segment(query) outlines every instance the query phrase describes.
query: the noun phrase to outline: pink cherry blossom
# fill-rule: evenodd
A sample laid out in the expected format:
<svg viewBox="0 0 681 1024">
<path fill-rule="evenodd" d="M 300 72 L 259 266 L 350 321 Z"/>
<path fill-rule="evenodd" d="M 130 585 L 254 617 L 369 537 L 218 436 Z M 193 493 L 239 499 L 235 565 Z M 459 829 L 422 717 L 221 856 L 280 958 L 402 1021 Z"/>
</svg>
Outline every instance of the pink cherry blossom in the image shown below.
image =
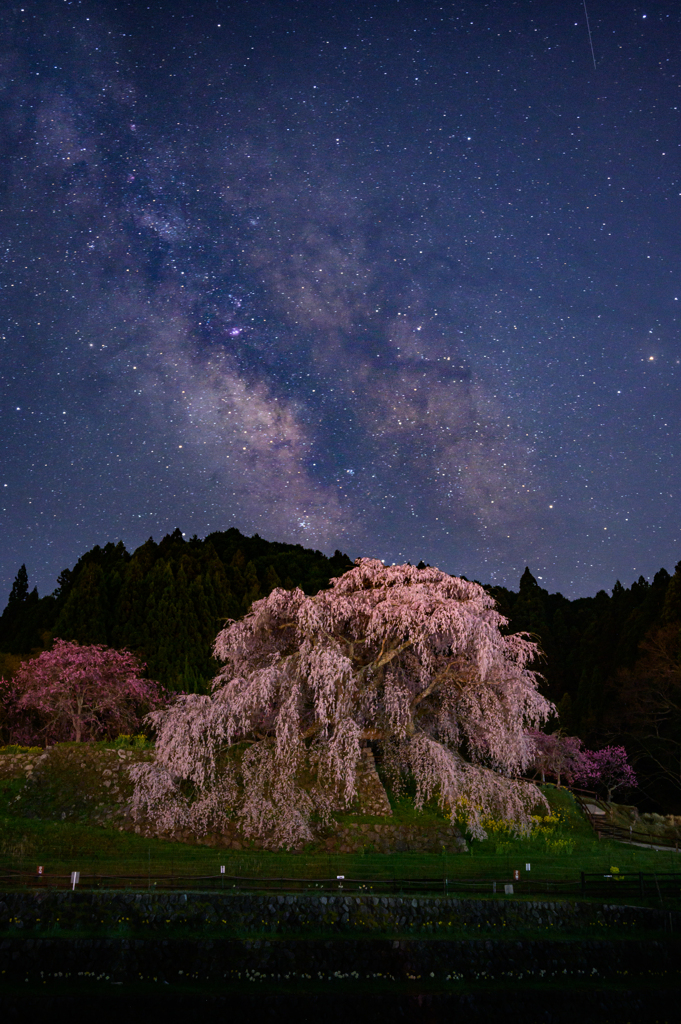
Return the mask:
<svg viewBox="0 0 681 1024">
<path fill-rule="evenodd" d="M 603 786 L 607 793 L 607 801 L 611 802 L 613 794 L 620 788 L 635 788 L 637 784 L 637 778 L 633 768 L 629 764 L 626 749 L 622 746 L 607 746 L 597 751 L 583 751 L 577 781 L 587 784 L 594 784 Z"/>
<path fill-rule="evenodd" d="M 503 635 L 506 622 L 483 587 L 430 567 L 386 566 L 376 560 L 358 559 L 354 568 L 331 583 L 331 588 L 310 598 L 300 590 L 275 589 L 239 621 L 229 622 L 216 639 L 215 655 L 223 664 L 209 696 L 188 694 L 147 716 L 156 731 L 156 761 L 134 767 L 134 813 L 148 816 L 162 829 L 218 830 L 237 817 L 245 834 L 273 847 L 294 846 L 314 839 L 316 823 L 330 824 L 334 810 L 350 807 L 356 798 L 362 745 L 373 743 L 394 792 L 400 792 L 406 778 L 413 780 L 416 808 L 433 799 L 454 818 L 462 814 L 472 834 L 483 837 L 482 819 L 491 815 L 513 821 L 519 831 L 529 827 L 529 813 L 542 798 L 535 786 L 519 779 L 535 753 L 525 729 L 540 726 L 554 708 L 537 690 L 537 675 L 529 668 L 537 649 L 524 635 Z"/>
<path fill-rule="evenodd" d="M 555 778 L 559 787 L 562 779 L 569 784 L 582 775 L 584 754 L 581 752 L 582 742 L 577 736 L 565 736 L 557 732 L 550 734 L 545 734 L 538 730 L 528 730 L 528 735 L 535 745 L 535 753 L 529 766 L 540 774 L 543 783 L 547 774 Z"/>
<path fill-rule="evenodd" d="M 11 715 L 17 734 L 29 730 L 33 737 L 44 741 L 69 740 L 81 741 L 111 737 L 137 729 L 145 712 L 158 701 L 158 684 L 141 678 L 142 666 L 134 655 L 126 651 L 117 651 L 101 645 L 84 646 L 56 639 L 51 649 L 22 664 L 8 688 L 12 698 Z"/>
</svg>

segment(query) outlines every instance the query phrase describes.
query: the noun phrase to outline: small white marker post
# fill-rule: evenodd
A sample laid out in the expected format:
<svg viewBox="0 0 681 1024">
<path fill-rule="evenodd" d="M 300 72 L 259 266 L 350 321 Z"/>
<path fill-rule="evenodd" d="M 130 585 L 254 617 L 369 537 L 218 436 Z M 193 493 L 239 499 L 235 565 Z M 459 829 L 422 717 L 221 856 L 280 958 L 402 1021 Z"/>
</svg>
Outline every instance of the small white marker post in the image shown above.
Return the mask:
<svg viewBox="0 0 681 1024">
<path fill-rule="evenodd" d="M 531 864 L 526 862 L 525 867 L 526 872 L 529 872 L 531 869 Z"/>
<path fill-rule="evenodd" d="M 220 872 L 221 874 L 225 874 L 225 865 L 221 865 L 220 868 Z"/>
<path fill-rule="evenodd" d="M 337 875 L 337 879 L 339 882 L 339 889 L 342 889 L 343 887 L 342 883 L 346 876 L 342 875 Z"/>
<path fill-rule="evenodd" d="M 75 891 L 76 884 L 80 881 L 80 871 L 72 871 L 71 874 L 72 890 Z"/>
</svg>

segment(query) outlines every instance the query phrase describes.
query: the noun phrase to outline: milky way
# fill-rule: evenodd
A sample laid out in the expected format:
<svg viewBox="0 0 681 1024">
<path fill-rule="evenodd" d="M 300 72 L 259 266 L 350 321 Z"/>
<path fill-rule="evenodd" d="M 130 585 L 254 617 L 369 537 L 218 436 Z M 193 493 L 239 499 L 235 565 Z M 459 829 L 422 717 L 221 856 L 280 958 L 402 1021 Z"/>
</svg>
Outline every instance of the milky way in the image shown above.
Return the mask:
<svg viewBox="0 0 681 1024">
<path fill-rule="evenodd" d="M 561 4 L 466 4 L 451 9 L 425 3 L 282 3 L 177 4 L 34 3 L 5 16 L 1 60 L 2 189 L 0 271 L 2 483 L 0 593 L 23 561 L 42 592 L 89 546 L 121 537 L 129 547 L 179 526 L 187 535 L 236 526 L 245 533 L 397 561 L 424 559 L 454 573 L 513 585 L 527 563 L 547 586 L 573 596 L 673 565 L 679 557 L 679 211 L 679 10 L 661 2 L 644 17 L 639 8 L 590 9 L 596 71 L 578 4 L 572 14 Z"/>
</svg>

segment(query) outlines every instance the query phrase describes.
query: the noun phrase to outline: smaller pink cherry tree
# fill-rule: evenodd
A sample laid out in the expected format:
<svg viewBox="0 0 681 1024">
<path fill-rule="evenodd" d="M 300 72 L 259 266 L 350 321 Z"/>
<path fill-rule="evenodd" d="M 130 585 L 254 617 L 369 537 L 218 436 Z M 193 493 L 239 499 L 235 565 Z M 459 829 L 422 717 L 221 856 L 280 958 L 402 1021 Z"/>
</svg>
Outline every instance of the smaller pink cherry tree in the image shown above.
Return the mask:
<svg viewBox="0 0 681 1024">
<path fill-rule="evenodd" d="M 215 656 L 225 664 L 209 695 L 180 695 L 171 705 L 148 715 L 157 735 L 155 762 L 133 766 L 130 773 L 136 785 L 132 811 L 164 830 L 219 831 L 236 818 L 244 834 L 273 847 L 296 846 L 314 839 L 313 822 L 331 823 L 334 810 L 350 807 L 357 796 L 363 745 L 372 742 L 396 791 L 406 778 L 414 785 L 417 810 L 432 798 L 454 818 L 462 813 L 473 836 L 485 837 L 482 823 L 487 816 L 503 817 L 521 831 L 529 829 L 531 811 L 543 798 L 535 786 L 520 779 L 535 751 L 525 729 L 540 725 L 554 709 L 538 692 L 536 674 L 529 668 L 537 649 L 524 635 L 504 635 L 505 619 L 497 612 L 493 599 L 478 585 L 429 567 L 386 566 L 374 559 L 357 559 L 356 566 L 312 598 L 300 591 L 278 589 L 255 603 L 243 620 L 229 623 L 216 639 Z"/>
<path fill-rule="evenodd" d="M 583 756 L 581 752 L 582 742 L 578 737 L 562 735 L 558 732 L 551 734 L 547 734 L 537 730 L 528 730 L 528 736 L 533 742 L 535 746 L 535 752 L 531 762 L 530 768 L 541 775 L 542 782 L 546 782 L 546 775 L 554 777 L 559 788 L 563 780 L 569 784 L 573 782 L 577 776 L 581 774 L 583 769 Z"/>
<path fill-rule="evenodd" d="M 607 793 L 607 802 L 611 803 L 613 795 L 618 789 L 627 788 L 635 788 L 637 784 L 637 778 L 633 768 L 628 762 L 628 756 L 626 750 L 623 746 L 608 746 L 596 751 L 590 751 L 586 750 L 581 753 L 579 770 L 576 774 L 576 781 L 586 784 L 594 784 L 603 786 Z"/>
<path fill-rule="evenodd" d="M 141 678 L 143 667 L 134 655 L 127 651 L 119 651 L 100 645 L 82 645 L 55 639 L 52 649 L 22 664 L 10 684 L 13 706 L 11 712 L 17 734 L 22 731 L 21 717 L 31 720 L 34 736 L 44 742 L 70 740 L 80 741 L 113 738 L 121 733 L 136 731 L 145 713 L 159 702 L 159 687 L 157 683 Z"/>
</svg>

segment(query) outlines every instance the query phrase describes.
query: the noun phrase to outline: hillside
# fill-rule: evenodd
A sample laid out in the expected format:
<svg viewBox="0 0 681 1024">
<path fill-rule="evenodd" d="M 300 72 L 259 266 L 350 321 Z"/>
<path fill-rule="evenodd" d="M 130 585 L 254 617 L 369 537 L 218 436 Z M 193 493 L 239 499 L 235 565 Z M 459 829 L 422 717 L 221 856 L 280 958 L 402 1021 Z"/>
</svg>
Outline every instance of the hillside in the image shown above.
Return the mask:
<svg viewBox="0 0 681 1024">
<path fill-rule="evenodd" d="M 155 874 L 169 874 L 172 863 L 180 873 L 215 873 L 217 864 L 226 864 L 227 874 L 317 878 L 341 874 L 356 878 L 421 877 L 431 879 L 445 875 L 453 880 L 512 879 L 514 869 L 521 868 L 522 884 L 539 879 L 576 882 L 580 871 L 611 874 L 613 864 L 621 874 L 676 871 L 679 855 L 671 850 L 662 852 L 597 837 L 570 792 L 550 786 L 543 788 L 552 812 L 538 806 L 532 836 L 517 838 L 503 821 L 488 821 L 488 839 L 462 841 L 460 827 L 452 824 L 438 808 L 429 804 L 419 814 L 409 799 L 390 796 L 390 808 L 368 807 L 363 793 L 356 807 L 335 815 L 335 825 L 322 831 L 316 842 L 296 851 L 264 849 L 264 843 L 244 839 L 235 823 L 220 834 L 162 833 L 143 820 L 137 823 L 130 814 L 132 787 L 127 771 L 133 764 L 154 757 L 151 745 L 123 737 L 114 743 L 58 744 L 45 751 L 0 747 L 0 873 L 24 869 L 37 862 L 49 873 L 69 872 L 75 865 L 85 873 L 146 875 L 149 861 Z M 668 842 L 671 836 L 661 834 L 667 823 L 661 823 L 659 840 Z M 626 821 L 627 807 L 615 810 Z M 529 861 L 531 872 L 523 871 Z"/>
<path fill-rule="evenodd" d="M 218 669 L 211 655 L 213 640 L 227 618 L 238 618 L 248 610 L 252 602 L 278 586 L 300 587 L 311 596 L 353 565 L 347 556 L 337 550 L 332 558 L 301 546 L 265 541 L 257 535 L 246 537 L 235 529 L 185 540 L 179 528 L 156 544 L 152 538 L 130 554 L 121 542 L 97 546 L 80 557 L 73 569 L 66 569 L 58 576 L 58 587 L 51 595 L 40 598 L 35 588 L 30 592 L 25 567 L 21 566 L 0 621 L 0 651 L 17 657 L 48 646 L 54 636 L 87 644 L 97 643 L 133 650 L 147 663 L 148 675 L 172 690 L 201 691 Z M 10 657 L 0 669 L 7 676 L 18 660 Z"/>
</svg>

